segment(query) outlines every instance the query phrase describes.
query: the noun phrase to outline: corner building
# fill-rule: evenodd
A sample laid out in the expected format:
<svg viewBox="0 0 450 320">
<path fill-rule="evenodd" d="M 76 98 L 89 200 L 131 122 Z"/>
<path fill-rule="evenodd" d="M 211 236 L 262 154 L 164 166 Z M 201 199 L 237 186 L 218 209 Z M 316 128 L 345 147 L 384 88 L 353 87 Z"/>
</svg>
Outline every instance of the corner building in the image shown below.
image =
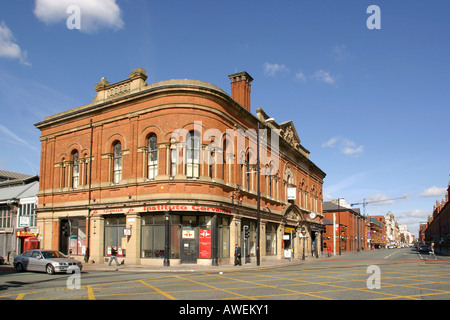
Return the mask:
<svg viewBox="0 0 450 320">
<path fill-rule="evenodd" d="M 323 229 L 322 188 L 325 173 L 309 159 L 309 151 L 302 146 L 292 120 L 279 124 L 259 108 L 254 116 L 250 111 L 250 95 L 252 78 L 245 71 L 231 75 L 231 95 L 211 84 L 194 80 L 169 80 L 148 85 L 146 71 L 140 68 L 133 71 L 126 80 L 111 85 L 104 77 L 95 87 L 97 94 L 92 103 L 48 117 L 35 125 L 41 132 L 41 174 L 37 222 L 42 241 L 41 247 L 60 250 L 82 260 L 105 264 L 113 246 L 118 248 L 119 260 L 127 264 L 158 265 L 193 264 L 234 264 L 234 244 L 240 245 L 249 263 L 255 263 L 258 251 L 262 262 L 272 259 L 298 258 L 320 246 Z M 260 171 L 258 211 L 258 162 Z"/>
</svg>

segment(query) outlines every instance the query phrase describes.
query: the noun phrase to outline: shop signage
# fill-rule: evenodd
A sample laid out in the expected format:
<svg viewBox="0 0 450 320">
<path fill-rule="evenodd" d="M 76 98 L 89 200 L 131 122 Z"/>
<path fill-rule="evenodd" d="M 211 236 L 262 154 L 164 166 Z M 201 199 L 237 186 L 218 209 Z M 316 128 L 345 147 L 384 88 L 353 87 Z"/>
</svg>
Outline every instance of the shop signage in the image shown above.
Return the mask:
<svg viewBox="0 0 450 320">
<path fill-rule="evenodd" d="M 182 233 L 182 238 L 185 239 L 195 239 L 195 234 L 194 230 L 187 229 L 189 230 L 183 230 Z"/>
<path fill-rule="evenodd" d="M 216 213 L 230 214 L 233 212 L 230 210 L 216 207 L 197 205 L 155 205 L 153 206 L 148 206 L 129 208 L 124 208 L 96 209 L 92 211 L 92 214 L 126 214 L 134 212 L 142 212 L 165 211 L 188 211 L 193 212 Z"/>
<path fill-rule="evenodd" d="M 199 258 L 211 258 L 211 230 L 209 229 L 200 229 L 199 236 Z"/>
<path fill-rule="evenodd" d="M 155 211 L 194 211 L 198 212 L 221 213 L 232 214 L 231 210 L 220 208 L 207 206 L 197 205 L 156 205 L 154 206 L 144 206 L 143 209 L 144 212 Z M 139 211 L 141 210 L 136 210 Z"/>
<path fill-rule="evenodd" d="M 19 237 L 37 237 L 38 233 L 33 232 L 29 231 L 16 231 L 16 236 Z"/>
</svg>

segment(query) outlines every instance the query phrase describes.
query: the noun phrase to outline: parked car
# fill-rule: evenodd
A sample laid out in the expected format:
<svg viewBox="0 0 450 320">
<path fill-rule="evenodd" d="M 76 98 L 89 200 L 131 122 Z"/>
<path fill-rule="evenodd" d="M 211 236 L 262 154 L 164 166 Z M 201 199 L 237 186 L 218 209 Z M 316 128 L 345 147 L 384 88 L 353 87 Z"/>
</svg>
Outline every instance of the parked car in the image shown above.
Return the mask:
<svg viewBox="0 0 450 320">
<path fill-rule="evenodd" d="M 421 252 L 429 252 L 430 250 L 430 246 L 425 244 L 421 244 L 420 246 L 419 244 L 418 251 Z"/>
<path fill-rule="evenodd" d="M 69 267 L 78 267 L 81 272 L 82 267 L 82 263 L 74 259 L 68 257 L 62 253 L 58 251 L 54 250 L 29 250 L 15 257 L 13 262 L 14 266 L 18 272 L 27 271 L 40 271 L 45 272 L 48 274 L 53 274 L 57 272 L 67 272 Z"/>
</svg>

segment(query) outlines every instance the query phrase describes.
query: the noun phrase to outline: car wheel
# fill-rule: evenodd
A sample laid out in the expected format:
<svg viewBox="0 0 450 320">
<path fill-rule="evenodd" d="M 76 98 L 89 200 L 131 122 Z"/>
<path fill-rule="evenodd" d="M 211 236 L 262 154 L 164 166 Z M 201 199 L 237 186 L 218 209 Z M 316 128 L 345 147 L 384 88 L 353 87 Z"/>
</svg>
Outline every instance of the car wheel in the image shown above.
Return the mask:
<svg viewBox="0 0 450 320">
<path fill-rule="evenodd" d="M 22 272 L 24 271 L 24 267 L 23 267 L 22 263 L 17 263 L 16 265 L 16 269 L 18 272 Z"/>
<path fill-rule="evenodd" d="M 55 269 L 54 269 L 53 265 L 49 264 L 46 267 L 46 273 L 50 275 L 54 274 L 55 273 Z"/>
</svg>

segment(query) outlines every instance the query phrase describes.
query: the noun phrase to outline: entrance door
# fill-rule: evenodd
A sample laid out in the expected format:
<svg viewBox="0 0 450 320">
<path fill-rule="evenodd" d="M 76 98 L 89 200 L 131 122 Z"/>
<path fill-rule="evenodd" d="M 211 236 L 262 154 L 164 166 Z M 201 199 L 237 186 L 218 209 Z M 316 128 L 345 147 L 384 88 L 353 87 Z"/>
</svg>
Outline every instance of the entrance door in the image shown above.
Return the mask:
<svg viewBox="0 0 450 320">
<path fill-rule="evenodd" d="M 181 263 L 188 264 L 193 264 L 197 263 L 197 259 L 198 255 L 197 250 L 197 245 L 196 228 L 188 226 L 184 226 L 182 230 L 181 247 Z"/>
<path fill-rule="evenodd" d="M 184 264 L 196 264 L 197 262 L 197 256 L 196 243 L 195 239 L 182 239 L 182 241 L 181 262 Z"/>
</svg>

